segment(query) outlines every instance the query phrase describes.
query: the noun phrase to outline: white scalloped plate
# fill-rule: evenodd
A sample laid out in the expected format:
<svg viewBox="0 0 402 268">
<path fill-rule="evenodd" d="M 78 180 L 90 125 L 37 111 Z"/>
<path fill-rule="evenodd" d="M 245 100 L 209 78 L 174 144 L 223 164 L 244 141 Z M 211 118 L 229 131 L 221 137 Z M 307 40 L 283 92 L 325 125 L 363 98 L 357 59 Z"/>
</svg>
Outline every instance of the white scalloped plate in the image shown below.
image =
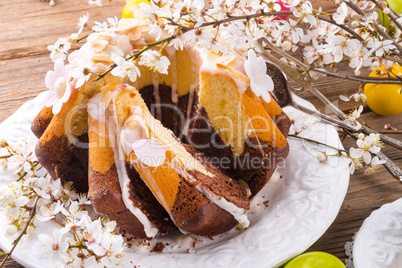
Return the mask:
<svg viewBox="0 0 402 268">
<path fill-rule="evenodd" d="M 372 212 L 370 216 L 366 218 L 358 232 L 354 241 L 353 252 L 353 257 L 355 268 L 398 268 L 402 267 L 402 198 L 391 203 L 385 204 L 378 209 Z"/>
<path fill-rule="evenodd" d="M 140 265 L 140 267 L 172 267 L 176 268 L 181 267 L 275 267 L 280 265 L 304 251 L 314 243 L 329 227 L 338 213 L 346 193 L 349 180 L 349 170 L 347 160 L 339 158 L 330 158 L 326 163 L 320 163 L 316 158 L 317 150 L 324 150 L 312 144 L 298 139 L 290 138 L 290 153 L 284 164 L 278 170 L 284 177 L 278 181 L 269 183 L 259 195 L 269 202 L 267 207 L 258 213 L 250 214 L 250 227 L 244 231 L 233 230 L 212 240 L 206 239 L 194 248 L 194 253 L 190 254 L 184 249 L 173 250 L 167 247 L 162 254 L 154 253 L 135 253 L 131 252 L 126 255 L 127 261 L 127 266 Z M 36 144 L 36 139 L 30 130 L 30 125 L 33 119 L 43 106 L 43 93 L 33 100 L 26 103 L 13 115 L 0 125 L 0 137 L 5 138 L 12 144 L 20 140 L 24 140 L 32 144 Z M 56 225 L 52 223 L 46 222 L 37 226 L 36 232 L 23 243 L 18 246 L 11 257 L 26 267 L 54 267 L 57 259 L 44 259 L 38 256 L 40 245 L 36 235 L 43 233 L 51 234 Z M 306 137 L 317 140 L 339 148 L 342 146 L 335 129 L 327 125 L 318 123 L 303 132 Z M 6 221 L 0 218 L 0 246 L 4 251 L 9 251 L 11 247 L 11 239 L 5 236 L 4 232 Z M 4 171 L 0 176 L 3 180 L 2 185 L 10 183 Z M 285 112 L 299 114 L 301 113 L 288 107 Z M 165 242 L 175 238 L 171 236 L 164 238 Z"/>
</svg>

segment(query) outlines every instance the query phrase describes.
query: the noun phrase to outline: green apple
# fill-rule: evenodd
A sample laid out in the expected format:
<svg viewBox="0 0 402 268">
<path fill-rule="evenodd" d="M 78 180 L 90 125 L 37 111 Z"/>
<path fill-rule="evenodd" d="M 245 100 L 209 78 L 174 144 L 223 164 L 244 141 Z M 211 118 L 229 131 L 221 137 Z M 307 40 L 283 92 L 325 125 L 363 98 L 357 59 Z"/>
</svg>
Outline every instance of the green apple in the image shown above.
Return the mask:
<svg viewBox="0 0 402 268">
<path fill-rule="evenodd" d="M 401 14 L 402 14 L 402 1 L 400 0 L 387 0 L 388 3 L 390 8 L 394 10 L 396 13 Z M 379 10 L 379 18 L 383 25 L 388 28 L 388 27 L 390 24 L 390 20 L 387 15 L 382 12 L 382 10 Z"/>
<path fill-rule="evenodd" d="M 315 251 L 317 252 L 309 252 L 298 256 L 290 261 L 290 262 L 286 264 L 285 268 L 340 268 L 346 268 L 346 267 L 343 263 L 343 262 L 333 255 L 329 254 L 330 253 L 321 252 Z"/>
</svg>

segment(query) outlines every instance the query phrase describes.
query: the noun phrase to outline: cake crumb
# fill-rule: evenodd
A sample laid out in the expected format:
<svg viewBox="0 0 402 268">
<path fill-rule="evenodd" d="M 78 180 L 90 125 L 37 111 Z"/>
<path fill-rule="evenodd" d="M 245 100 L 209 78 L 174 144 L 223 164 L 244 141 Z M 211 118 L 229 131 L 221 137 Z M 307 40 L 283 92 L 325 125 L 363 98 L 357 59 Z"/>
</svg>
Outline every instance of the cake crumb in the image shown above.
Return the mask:
<svg viewBox="0 0 402 268">
<path fill-rule="evenodd" d="M 157 243 L 156 243 L 152 250 L 151 251 L 151 252 L 162 253 L 165 247 L 165 244 L 163 242 L 159 242 Z"/>
<path fill-rule="evenodd" d="M 191 254 L 195 253 L 195 250 L 191 248 L 189 248 L 188 250 L 187 248 L 187 253 Z"/>
</svg>

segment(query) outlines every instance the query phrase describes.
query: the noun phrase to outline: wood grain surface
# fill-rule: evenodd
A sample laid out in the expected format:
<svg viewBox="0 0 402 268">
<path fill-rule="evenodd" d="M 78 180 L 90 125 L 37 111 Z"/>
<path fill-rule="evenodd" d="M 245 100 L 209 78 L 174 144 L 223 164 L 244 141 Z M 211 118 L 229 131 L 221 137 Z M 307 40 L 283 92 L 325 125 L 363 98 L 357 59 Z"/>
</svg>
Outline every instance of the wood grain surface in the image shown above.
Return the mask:
<svg viewBox="0 0 402 268">
<path fill-rule="evenodd" d="M 49 57 L 47 45 L 52 44 L 60 37 L 76 32 L 78 19 L 89 11 L 91 20 L 103 21 L 110 16 L 120 16 L 120 10 L 126 0 L 104 1 L 104 7 L 89 6 L 87 0 L 58 0 L 53 8 L 48 3 L 35 0 L 0 0 L 0 6 L 1 14 L 0 27 L 0 122 L 7 118 L 25 102 L 33 98 L 45 89 L 44 78 L 47 71 L 53 69 L 53 64 Z M 359 170 L 351 177 L 348 191 L 338 216 L 328 230 L 308 251 L 323 251 L 333 254 L 344 261 L 345 257 L 344 245 L 347 241 L 351 241 L 354 235 L 371 212 L 382 205 L 393 201 L 401 197 L 402 191 L 402 185 L 397 181 L 382 167 L 376 173 L 369 175 L 364 175 L 364 170 Z M 343 111 L 348 111 L 356 106 L 356 102 L 343 102 L 338 100 L 340 94 L 349 96 L 357 91 L 359 84 L 332 78 L 319 79 L 315 84 L 331 101 L 336 102 Z M 372 128 L 382 131 L 385 123 L 389 123 L 397 129 L 402 130 L 402 114 L 389 117 L 378 116 L 365 106 L 362 117 Z M 387 146 L 383 150 L 398 166 L 402 167 L 402 152 Z M 321 110 L 325 112 L 323 105 L 308 92 L 304 92 L 299 95 L 310 101 Z M 315 0 L 314 5 L 319 5 L 328 10 L 335 8 L 330 1 Z M 355 141 L 347 137 L 344 141 L 344 147 L 355 146 Z M 5 267 L 23 267 L 10 258 Z M 402 134 L 391 134 L 395 138 L 402 139 Z M 341 66 L 339 70 L 348 70 L 347 67 Z"/>
</svg>

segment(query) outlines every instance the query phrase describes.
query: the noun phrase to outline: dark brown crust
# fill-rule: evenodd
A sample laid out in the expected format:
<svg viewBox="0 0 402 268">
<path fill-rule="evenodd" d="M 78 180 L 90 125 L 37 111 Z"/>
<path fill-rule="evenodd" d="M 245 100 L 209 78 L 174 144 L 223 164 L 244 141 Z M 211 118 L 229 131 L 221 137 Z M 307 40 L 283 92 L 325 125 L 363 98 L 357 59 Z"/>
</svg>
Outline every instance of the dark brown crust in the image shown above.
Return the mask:
<svg viewBox="0 0 402 268">
<path fill-rule="evenodd" d="M 126 207 L 123 201 L 116 166 L 114 165 L 105 173 L 100 173 L 93 169 L 90 164 L 88 180 L 90 185 L 88 195 L 92 203 L 97 211 L 106 215 L 112 220 L 116 221 L 119 227 L 135 237 L 142 238 L 147 238 L 142 224 Z M 130 198 L 134 205 L 146 214 L 148 218 L 159 230 L 159 234 L 165 234 L 174 229 L 174 224 L 170 221 L 169 216 L 164 210 L 141 179 L 136 171 L 127 163 L 126 167 L 128 175 L 131 180 L 130 189 Z"/>
<path fill-rule="evenodd" d="M 285 137 L 289 136 L 288 135 L 291 124 L 291 122 L 288 116 L 282 111 L 280 115 L 276 116 L 271 116 L 271 117 L 273 121 L 281 132 L 282 132 Z"/>
<path fill-rule="evenodd" d="M 88 192 L 88 150 L 85 148 L 80 148 L 71 144 L 66 136 L 53 136 L 48 142 L 38 142 L 35 149 L 35 153 L 42 166 L 47 170 L 53 179 L 61 179 L 62 183 L 72 181 L 76 191 L 80 193 L 84 193 Z M 88 135 L 84 134 L 77 139 L 82 143 L 87 144 L 88 142 Z"/>
<path fill-rule="evenodd" d="M 35 118 L 31 125 L 31 129 L 35 136 L 39 139 L 45 131 L 48 126 L 50 123 L 53 117 L 52 109 L 53 108 L 44 106 L 40 112 Z"/>
<path fill-rule="evenodd" d="M 225 232 L 231 229 L 237 225 L 237 222 L 231 214 L 220 208 L 210 201 L 197 190 L 188 184 L 182 179 L 180 183 L 173 208 L 171 212 L 177 226 L 182 231 L 202 236 L 214 236 Z"/>
<path fill-rule="evenodd" d="M 194 170 L 189 170 L 188 173 L 195 177 L 200 184 L 218 196 L 225 198 L 229 202 L 235 205 L 240 208 L 247 210 L 249 209 L 249 201 L 247 197 L 247 193 L 244 187 L 239 184 L 238 181 L 232 179 L 217 168 L 211 163 L 202 155 L 192 147 L 189 145 L 184 145 L 187 151 L 196 159 L 203 164 L 207 171 L 214 175 L 213 179 L 210 177 L 205 175 L 198 171 Z M 190 183 L 191 186 L 197 186 Z"/>
</svg>

